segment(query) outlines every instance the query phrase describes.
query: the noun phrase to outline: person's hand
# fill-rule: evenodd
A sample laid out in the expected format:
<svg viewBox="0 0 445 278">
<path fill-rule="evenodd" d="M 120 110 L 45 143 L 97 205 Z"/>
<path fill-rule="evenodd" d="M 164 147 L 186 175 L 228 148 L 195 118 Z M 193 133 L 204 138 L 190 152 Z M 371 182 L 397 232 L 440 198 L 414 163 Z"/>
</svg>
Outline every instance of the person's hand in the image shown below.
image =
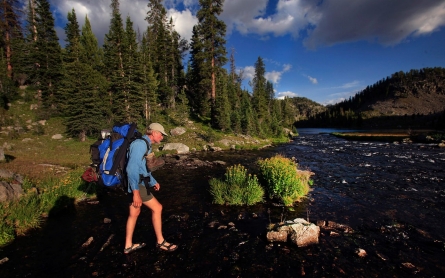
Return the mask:
<svg viewBox="0 0 445 278">
<path fill-rule="evenodd" d="M 142 205 L 142 199 L 140 195 L 139 190 L 133 190 L 133 201 L 132 205 L 136 208 L 140 208 Z"/>
<path fill-rule="evenodd" d="M 156 184 L 155 184 L 153 188 L 154 188 L 155 191 L 159 191 L 160 189 L 160 184 L 158 183 Z"/>
</svg>

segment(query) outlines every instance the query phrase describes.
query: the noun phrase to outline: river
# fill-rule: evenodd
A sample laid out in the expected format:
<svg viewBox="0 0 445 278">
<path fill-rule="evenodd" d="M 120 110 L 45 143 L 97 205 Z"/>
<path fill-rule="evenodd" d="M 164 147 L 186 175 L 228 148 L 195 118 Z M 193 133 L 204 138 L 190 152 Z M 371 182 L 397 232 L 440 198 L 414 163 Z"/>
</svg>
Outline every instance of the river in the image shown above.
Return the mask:
<svg viewBox="0 0 445 278">
<path fill-rule="evenodd" d="M 67 209 L 64 214 L 48 218 L 41 229 L 17 240 L 0 250 L 0 259 L 6 257 L 10 260 L 0 265 L 0 277 L 152 277 L 273 277 L 439 277 L 445 272 L 445 224 L 445 150 L 434 144 L 411 144 L 357 141 L 348 141 L 329 135 L 325 131 L 299 131 L 300 135 L 288 144 L 258 151 L 234 151 L 192 154 L 177 163 L 170 163 L 153 174 L 161 184 L 161 191 L 154 194 L 164 206 L 163 217 L 164 234 L 169 241 L 180 245 L 179 249 L 171 254 L 155 250 L 155 239 L 149 211 L 142 211 L 135 233 L 135 240 L 147 242 L 148 246 L 128 256 L 123 255 L 124 231 L 127 209 L 121 193 L 107 193 L 99 196 L 99 203 L 83 202 Z M 296 158 L 300 168 L 314 172 L 312 190 L 307 198 L 292 209 L 282 207 L 270 201 L 250 207 L 234 207 L 213 205 L 208 190 L 208 178 L 222 177 L 227 166 L 239 163 L 256 172 L 255 162 L 258 158 L 271 156 L 277 153 Z M 301 248 L 288 243 L 268 243 L 265 236 L 268 224 L 298 217 L 322 225 L 319 244 Z M 211 164 L 201 167 L 193 163 L 193 159 L 204 161 L 225 161 L 227 165 Z M 92 236 L 92 242 L 81 247 Z M 367 255 L 358 256 L 359 249 Z M 112 223 L 103 223 L 106 217 Z M 108 239 L 110 245 L 104 246 Z"/>
</svg>

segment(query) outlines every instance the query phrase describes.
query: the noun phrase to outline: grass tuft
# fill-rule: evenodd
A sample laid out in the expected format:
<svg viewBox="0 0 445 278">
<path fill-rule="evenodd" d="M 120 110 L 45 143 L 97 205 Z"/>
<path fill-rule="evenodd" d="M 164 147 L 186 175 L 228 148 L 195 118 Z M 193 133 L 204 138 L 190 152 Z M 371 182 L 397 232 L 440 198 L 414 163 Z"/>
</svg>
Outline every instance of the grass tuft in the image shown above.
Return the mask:
<svg viewBox="0 0 445 278">
<path fill-rule="evenodd" d="M 223 205 L 221 204 L 236 205 L 251 205 L 263 201 L 264 191 L 255 175 L 247 174 L 247 171 L 243 165 L 235 165 L 227 168 L 224 181 L 214 178 L 209 181 L 210 187 L 210 192 L 213 197 L 213 203 Z"/>
</svg>

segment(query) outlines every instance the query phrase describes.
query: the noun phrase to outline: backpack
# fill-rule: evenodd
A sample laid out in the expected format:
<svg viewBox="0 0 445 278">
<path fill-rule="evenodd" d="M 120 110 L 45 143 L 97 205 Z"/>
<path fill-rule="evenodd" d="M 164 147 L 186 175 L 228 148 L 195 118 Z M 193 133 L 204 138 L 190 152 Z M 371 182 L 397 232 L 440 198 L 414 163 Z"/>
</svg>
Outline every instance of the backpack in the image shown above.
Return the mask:
<svg viewBox="0 0 445 278">
<path fill-rule="evenodd" d="M 93 180 L 106 187 L 111 188 L 121 186 L 125 188 L 127 184 L 127 176 L 125 171 L 127 163 L 127 153 L 132 142 L 138 139 L 142 139 L 147 145 L 147 152 L 143 156 L 147 155 L 151 147 L 148 141 L 144 138 L 143 138 L 141 133 L 137 131 L 137 127 L 135 123 L 125 123 L 114 125 L 111 132 L 103 131 L 100 139 L 90 146 L 90 150 L 92 162 L 91 168 L 95 169 L 97 176 L 97 180 Z"/>
</svg>

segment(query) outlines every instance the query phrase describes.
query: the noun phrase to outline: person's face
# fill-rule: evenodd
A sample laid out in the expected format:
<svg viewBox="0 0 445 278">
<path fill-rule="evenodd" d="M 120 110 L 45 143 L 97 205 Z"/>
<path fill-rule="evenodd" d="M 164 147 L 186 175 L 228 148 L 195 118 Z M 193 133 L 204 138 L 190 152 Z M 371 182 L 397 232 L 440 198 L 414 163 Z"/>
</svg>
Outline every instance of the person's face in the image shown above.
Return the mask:
<svg viewBox="0 0 445 278">
<path fill-rule="evenodd" d="M 162 133 L 158 131 L 154 131 L 153 135 L 154 143 L 160 143 L 163 139 L 163 135 Z"/>
</svg>

